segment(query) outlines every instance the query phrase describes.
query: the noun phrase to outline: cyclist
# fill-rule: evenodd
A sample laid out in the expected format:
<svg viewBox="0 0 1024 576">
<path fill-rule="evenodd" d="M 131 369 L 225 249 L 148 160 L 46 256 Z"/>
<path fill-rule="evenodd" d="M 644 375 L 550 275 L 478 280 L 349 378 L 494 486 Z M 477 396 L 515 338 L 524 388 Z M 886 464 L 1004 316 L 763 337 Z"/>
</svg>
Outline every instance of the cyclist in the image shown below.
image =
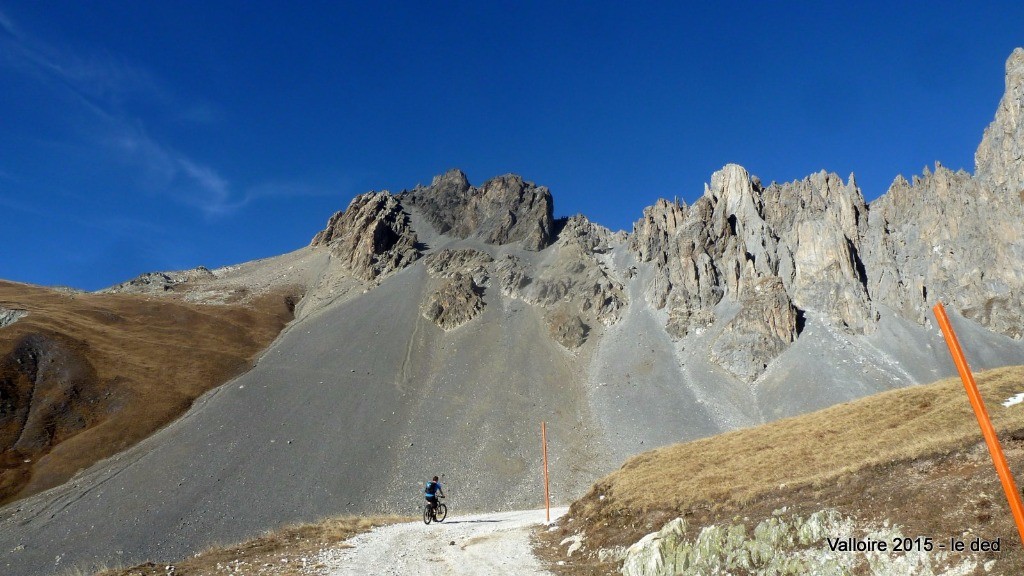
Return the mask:
<svg viewBox="0 0 1024 576">
<path fill-rule="evenodd" d="M 425 498 L 432 508 L 432 510 L 436 510 L 438 502 L 438 496 L 445 497 L 442 487 L 437 476 L 434 476 L 431 481 L 427 481 L 425 488 Z"/>
</svg>

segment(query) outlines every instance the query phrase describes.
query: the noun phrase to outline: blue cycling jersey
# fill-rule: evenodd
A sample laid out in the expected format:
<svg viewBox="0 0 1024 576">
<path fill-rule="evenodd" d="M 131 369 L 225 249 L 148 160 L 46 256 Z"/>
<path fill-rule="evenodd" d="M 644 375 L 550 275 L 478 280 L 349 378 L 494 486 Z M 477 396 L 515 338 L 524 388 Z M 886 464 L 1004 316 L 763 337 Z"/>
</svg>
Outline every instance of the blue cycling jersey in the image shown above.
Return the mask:
<svg viewBox="0 0 1024 576">
<path fill-rule="evenodd" d="M 425 496 L 430 497 L 435 496 L 436 492 L 441 489 L 441 485 L 439 482 L 427 481 L 425 489 Z"/>
</svg>

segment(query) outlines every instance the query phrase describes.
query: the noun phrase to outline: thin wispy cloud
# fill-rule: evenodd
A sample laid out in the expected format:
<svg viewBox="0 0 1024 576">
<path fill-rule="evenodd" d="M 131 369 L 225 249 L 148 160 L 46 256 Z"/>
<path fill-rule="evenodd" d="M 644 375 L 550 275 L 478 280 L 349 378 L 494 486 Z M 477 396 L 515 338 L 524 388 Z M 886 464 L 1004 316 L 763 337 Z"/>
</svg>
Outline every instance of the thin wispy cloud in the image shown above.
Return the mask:
<svg viewBox="0 0 1024 576">
<path fill-rule="evenodd" d="M 135 178 L 144 192 L 161 194 L 199 210 L 208 217 L 230 215 L 251 202 L 252 198 L 248 193 L 233 193 L 230 183 L 209 163 L 196 159 L 149 134 L 142 119 L 128 111 L 128 101 L 134 98 L 166 107 L 179 107 L 175 98 L 147 71 L 109 55 L 93 54 L 82 56 L 44 42 L 23 32 L 7 14 L 0 10 L 0 27 L 3 31 L 0 64 L 29 76 L 78 103 L 102 129 L 89 129 L 86 136 L 102 147 L 104 162 L 111 156 L 131 169 L 144 171 Z M 215 108 L 200 101 L 183 107 L 185 120 L 211 122 L 217 117 Z"/>
<path fill-rule="evenodd" d="M 210 193 L 210 205 L 222 205 L 229 196 L 228 183 L 218 174 L 213 170 L 208 167 L 199 165 L 187 158 L 179 156 L 176 160 L 183 170 L 185 175 L 200 185 L 200 187 Z"/>
<path fill-rule="evenodd" d="M 352 186 L 346 181 L 339 181 L 329 184 L 314 185 L 300 181 L 290 181 L 265 182 L 247 188 L 237 194 L 222 194 L 220 202 L 212 202 L 206 205 L 204 209 L 208 216 L 214 216 L 234 213 L 256 202 L 263 200 L 287 198 L 291 199 L 335 196 L 344 195 L 352 191 Z M 218 184 L 216 180 L 212 179 L 208 182 L 212 190 Z"/>
<path fill-rule="evenodd" d="M 149 192 L 172 192 L 177 201 L 200 210 L 207 216 L 218 216 L 233 213 L 229 182 L 215 170 L 157 141 L 138 126 L 118 125 L 112 137 L 105 143 L 106 147 L 113 149 L 131 166 L 139 168 L 144 172 L 144 177 L 139 179 L 139 186 Z"/>
</svg>

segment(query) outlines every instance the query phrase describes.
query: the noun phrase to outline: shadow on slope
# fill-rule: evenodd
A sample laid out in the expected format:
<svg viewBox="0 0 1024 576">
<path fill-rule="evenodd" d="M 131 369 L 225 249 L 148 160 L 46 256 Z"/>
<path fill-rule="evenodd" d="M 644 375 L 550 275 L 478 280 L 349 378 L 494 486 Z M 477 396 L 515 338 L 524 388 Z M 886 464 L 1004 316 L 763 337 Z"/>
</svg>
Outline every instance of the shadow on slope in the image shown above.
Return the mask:
<svg viewBox="0 0 1024 576">
<path fill-rule="evenodd" d="M 1000 573 L 1021 573 L 1024 557 L 1007 505 L 960 380 L 955 378 L 928 385 L 890 391 L 809 414 L 687 443 L 664 447 L 631 458 L 617 471 L 598 481 L 584 497 L 574 503 L 556 530 L 539 535 L 542 551 L 558 574 L 618 573 L 621 556 L 599 551 L 627 547 L 676 517 L 686 518 L 690 540 L 705 526 L 730 522 L 744 525 L 748 535 L 760 521 L 778 516 L 779 512 L 808 514 L 828 507 L 865 522 L 903 525 L 905 536 L 935 537 L 939 542 L 972 534 L 991 538 L 1002 537 L 1002 551 L 981 557 L 982 561 L 997 560 Z M 1024 391 L 1024 367 L 1008 367 L 978 373 L 978 382 L 1013 470 L 1024 470 L 1024 406 L 1001 406 L 1000 402 Z M 567 561 L 567 536 L 582 535 L 584 547 Z"/>
</svg>

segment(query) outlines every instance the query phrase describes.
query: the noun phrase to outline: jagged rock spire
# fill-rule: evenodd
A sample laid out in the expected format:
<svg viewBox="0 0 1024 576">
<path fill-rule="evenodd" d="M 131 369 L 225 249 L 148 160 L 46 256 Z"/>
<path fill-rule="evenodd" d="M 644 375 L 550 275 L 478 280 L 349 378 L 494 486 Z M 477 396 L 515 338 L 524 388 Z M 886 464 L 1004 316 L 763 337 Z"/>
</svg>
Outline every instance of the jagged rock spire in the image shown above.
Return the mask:
<svg viewBox="0 0 1024 576">
<path fill-rule="evenodd" d="M 872 331 L 875 314 L 870 302 L 859 248 L 867 220 L 864 200 L 852 177 L 846 184 L 838 175 L 823 171 L 796 182 L 769 185 L 766 189 L 742 167 L 731 163 L 714 173 L 702 196 L 689 207 L 661 201 L 644 211 L 644 217 L 636 223 L 630 245 L 641 261 L 653 262 L 657 272 L 647 287 L 647 299 L 653 306 L 668 308 L 668 332 L 681 338 L 716 321 L 714 308 L 723 298 L 740 305 L 740 313 L 726 321 L 726 331 L 712 344 L 712 356 L 732 374 L 751 382 L 798 336 L 805 310 L 844 329 L 860 333 Z"/>
<path fill-rule="evenodd" d="M 997 110 L 995 118 L 985 131 L 983 139 L 975 154 L 975 175 L 996 189 L 1015 193 L 1024 192 L 1024 48 L 1017 47 L 1006 61 L 1005 91 Z"/>
</svg>

